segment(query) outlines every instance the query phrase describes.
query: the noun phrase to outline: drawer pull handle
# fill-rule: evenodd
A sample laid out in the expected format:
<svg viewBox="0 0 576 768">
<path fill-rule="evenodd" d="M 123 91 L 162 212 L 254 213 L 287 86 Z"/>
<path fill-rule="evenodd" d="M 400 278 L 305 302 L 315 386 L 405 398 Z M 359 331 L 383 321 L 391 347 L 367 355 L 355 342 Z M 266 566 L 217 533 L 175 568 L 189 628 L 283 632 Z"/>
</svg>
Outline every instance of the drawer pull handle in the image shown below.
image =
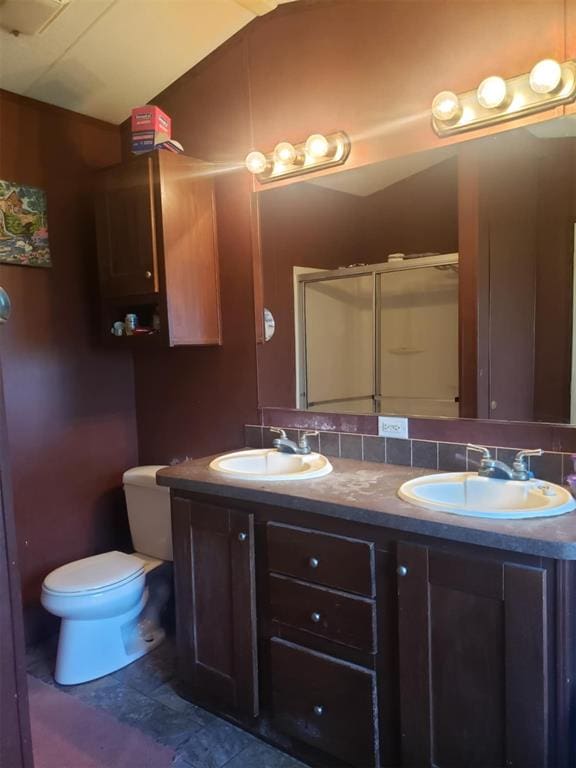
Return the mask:
<svg viewBox="0 0 576 768">
<path fill-rule="evenodd" d="M 324 712 L 324 707 L 320 705 L 316 705 L 313 707 L 313 711 L 316 716 L 322 716 Z"/>
<path fill-rule="evenodd" d="M 321 614 L 318 612 L 312 612 L 311 616 L 310 617 L 311 621 L 315 623 L 319 623 L 321 619 Z"/>
<path fill-rule="evenodd" d="M 408 573 L 408 569 L 406 566 L 402 565 L 397 568 L 397 574 L 402 577 L 407 575 Z"/>
<path fill-rule="evenodd" d="M 319 564 L 319 559 L 315 557 L 311 557 L 309 560 L 309 566 L 314 569 L 318 568 Z"/>
<path fill-rule="evenodd" d="M 247 533 L 243 532 L 242 532 L 238 534 L 238 539 L 241 543 L 242 542 L 246 541 L 248 537 Z"/>
<path fill-rule="evenodd" d="M 151 279 L 152 277 L 152 272 L 150 271 L 146 271 L 145 274 L 145 278 L 147 279 Z"/>
</svg>

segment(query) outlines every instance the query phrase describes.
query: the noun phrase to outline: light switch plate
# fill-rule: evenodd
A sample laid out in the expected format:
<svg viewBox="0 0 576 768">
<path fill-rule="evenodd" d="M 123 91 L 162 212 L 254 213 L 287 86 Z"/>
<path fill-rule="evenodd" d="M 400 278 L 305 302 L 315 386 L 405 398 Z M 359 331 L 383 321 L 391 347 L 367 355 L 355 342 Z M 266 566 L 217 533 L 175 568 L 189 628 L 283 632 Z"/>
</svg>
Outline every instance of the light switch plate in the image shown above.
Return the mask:
<svg viewBox="0 0 576 768">
<path fill-rule="evenodd" d="M 378 416 L 378 432 L 379 436 L 391 438 L 406 439 L 408 438 L 408 419 L 403 417 L 398 417 Z"/>
</svg>

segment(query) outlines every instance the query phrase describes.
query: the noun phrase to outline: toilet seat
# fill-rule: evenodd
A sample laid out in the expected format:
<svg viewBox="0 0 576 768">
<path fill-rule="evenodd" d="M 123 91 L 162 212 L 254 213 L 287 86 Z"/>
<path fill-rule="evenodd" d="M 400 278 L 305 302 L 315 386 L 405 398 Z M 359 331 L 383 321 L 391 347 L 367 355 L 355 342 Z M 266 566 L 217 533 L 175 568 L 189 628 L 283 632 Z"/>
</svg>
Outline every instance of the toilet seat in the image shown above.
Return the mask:
<svg viewBox="0 0 576 768">
<path fill-rule="evenodd" d="M 48 592 L 56 594 L 84 594 L 99 593 L 118 588 L 141 576 L 145 569 L 145 563 L 138 557 L 117 551 L 113 551 L 86 558 L 61 566 L 49 574 L 44 581 L 43 588 Z"/>
</svg>

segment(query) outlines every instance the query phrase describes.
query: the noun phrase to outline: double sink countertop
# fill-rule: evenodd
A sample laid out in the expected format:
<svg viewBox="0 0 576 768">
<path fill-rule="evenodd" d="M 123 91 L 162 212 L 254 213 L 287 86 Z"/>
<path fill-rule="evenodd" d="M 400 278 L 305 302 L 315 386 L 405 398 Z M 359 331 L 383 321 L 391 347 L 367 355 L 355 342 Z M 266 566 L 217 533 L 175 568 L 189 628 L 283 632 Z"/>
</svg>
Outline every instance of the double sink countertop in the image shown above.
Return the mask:
<svg viewBox="0 0 576 768">
<path fill-rule="evenodd" d="M 576 511 L 555 517 L 515 520 L 501 520 L 466 517 L 419 508 L 401 500 L 397 495 L 398 488 L 407 480 L 434 473 L 430 470 L 351 460 L 330 458 L 334 471 L 322 478 L 284 481 L 249 481 L 226 477 L 208 467 L 214 456 L 184 462 L 158 471 L 157 484 L 179 491 L 201 493 L 233 500 L 264 504 L 444 539 L 533 555 L 565 560 L 576 560 Z"/>
</svg>

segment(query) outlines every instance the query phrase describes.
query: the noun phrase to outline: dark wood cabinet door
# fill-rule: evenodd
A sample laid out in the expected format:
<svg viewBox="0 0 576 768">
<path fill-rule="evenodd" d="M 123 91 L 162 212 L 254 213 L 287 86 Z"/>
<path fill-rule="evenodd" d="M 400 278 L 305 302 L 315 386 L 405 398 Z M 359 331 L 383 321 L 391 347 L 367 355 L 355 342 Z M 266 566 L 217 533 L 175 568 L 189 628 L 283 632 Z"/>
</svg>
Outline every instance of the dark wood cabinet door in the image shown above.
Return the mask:
<svg viewBox="0 0 576 768">
<path fill-rule="evenodd" d="M 445 768 L 514 766 L 518 768 L 544 768 L 551 765 L 548 747 L 548 675 L 546 605 L 546 569 L 454 555 L 420 545 L 398 544 L 399 641 L 402 743 L 403 765 Z"/>
<path fill-rule="evenodd" d="M 212 345 L 221 343 L 220 297 L 215 195 L 213 178 L 206 174 L 205 165 L 183 155 L 159 150 L 157 157 L 161 213 L 161 224 L 158 228 L 158 236 L 161 236 L 171 345 Z"/>
<path fill-rule="evenodd" d="M 194 698 L 240 714 L 256 716 L 258 711 L 257 656 L 254 550 L 254 523 L 252 514 L 193 501 L 175 496 L 172 501 L 178 656 L 180 680 Z"/>
<path fill-rule="evenodd" d="M 98 246 L 98 258 L 102 297 L 120 297 L 153 293 L 158 291 L 156 227 L 154 205 L 154 173 L 152 156 L 147 155 L 135 158 L 126 163 L 99 172 L 97 178 L 96 200 L 95 204 Z"/>
</svg>

